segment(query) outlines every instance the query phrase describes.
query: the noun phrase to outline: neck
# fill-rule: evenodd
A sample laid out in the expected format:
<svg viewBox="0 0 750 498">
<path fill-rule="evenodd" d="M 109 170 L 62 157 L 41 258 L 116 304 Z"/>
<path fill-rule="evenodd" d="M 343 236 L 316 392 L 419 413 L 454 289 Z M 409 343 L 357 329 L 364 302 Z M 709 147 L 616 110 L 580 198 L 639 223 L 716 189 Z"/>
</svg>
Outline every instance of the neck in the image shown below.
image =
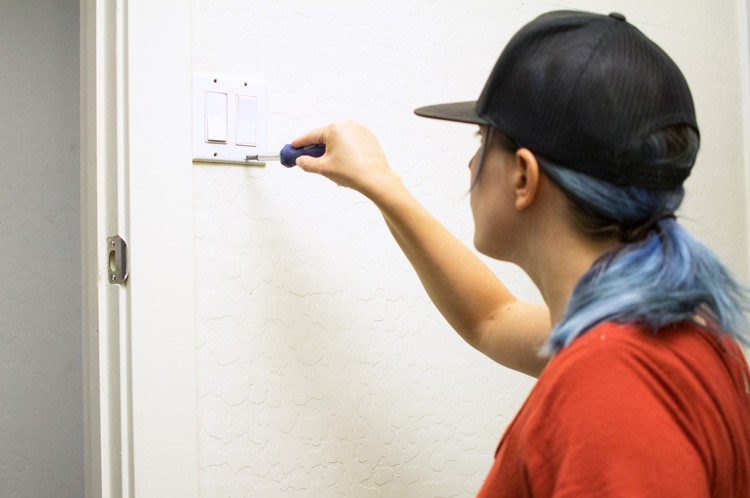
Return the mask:
<svg viewBox="0 0 750 498">
<path fill-rule="evenodd" d="M 558 214 L 566 212 L 559 206 L 551 208 L 555 213 L 547 213 L 526 225 L 534 228 L 526 232 L 523 257 L 516 258 L 516 262 L 528 274 L 540 291 L 549 309 L 553 326 L 561 321 L 573 291 L 582 277 L 600 257 L 618 247 L 620 243 L 615 239 L 595 240 L 574 228 L 568 219 L 565 219 Z"/>
<path fill-rule="evenodd" d="M 562 319 L 571 296 L 577 284 L 583 276 L 592 266 L 609 248 L 603 249 L 578 246 L 571 244 L 561 244 L 557 241 L 554 245 L 549 245 L 542 249 L 537 257 L 531 258 L 521 266 L 528 274 L 540 291 L 549 309 L 553 325 L 559 323 Z"/>
</svg>

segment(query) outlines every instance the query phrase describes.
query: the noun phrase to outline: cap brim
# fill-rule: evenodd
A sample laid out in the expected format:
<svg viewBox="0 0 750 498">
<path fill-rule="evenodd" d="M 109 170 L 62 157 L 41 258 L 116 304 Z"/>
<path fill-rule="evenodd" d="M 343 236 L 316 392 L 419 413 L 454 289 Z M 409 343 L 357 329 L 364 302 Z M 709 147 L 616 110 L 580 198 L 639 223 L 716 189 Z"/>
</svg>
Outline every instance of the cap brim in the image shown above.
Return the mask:
<svg viewBox="0 0 750 498">
<path fill-rule="evenodd" d="M 423 117 L 465 123 L 481 125 L 489 124 L 486 120 L 478 115 L 476 111 L 476 101 L 461 102 L 432 105 L 419 108 L 414 111 L 416 115 Z"/>
</svg>

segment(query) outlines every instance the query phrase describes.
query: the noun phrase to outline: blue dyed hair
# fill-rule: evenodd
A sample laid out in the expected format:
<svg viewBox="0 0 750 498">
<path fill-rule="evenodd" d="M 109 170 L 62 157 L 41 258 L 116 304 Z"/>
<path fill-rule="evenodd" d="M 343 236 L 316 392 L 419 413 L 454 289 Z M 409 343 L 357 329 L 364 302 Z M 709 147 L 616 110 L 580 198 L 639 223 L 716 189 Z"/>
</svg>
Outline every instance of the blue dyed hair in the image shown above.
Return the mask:
<svg viewBox="0 0 750 498">
<path fill-rule="evenodd" d="M 602 256 L 583 276 L 574 289 L 562 319 L 553 329 L 543 353 L 554 354 L 602 322 L 637 323 L 656 333 L 662 328 L 675 323 L 694 320 L 697 315 L 715 332 L 730 335 L 748 346 L 750 341 L 745 313 L 748 309 L 747 289 L 739 284 L 713 253 L 677 223 L 674 214 L 684 198 L 684 189 L 660 190 L 637 187 L 621 187 L 559 165 L 537 155 L 541 168 L 569 198 L 575 225 L 593 237 L 618 237 L 623 243 L 619 248 Z M 665 128 L 651 135 L 644 144 L 648 164 L 656 166 L 670 164 L 680 167 L 692 167 L 699 147 L 699 137 L 695 130 L 686 126 Z M 503 147 L 513 152 L 521 147 L 496 130 L 486 130 Z M 487 136 L 475 181 L 481 171 L 489 137 Z"/>
<path fill-rule="evenodd" d="M 666 326 L 700 317 L 714 332 L 728 334 L 746 344 L 750 344 L 745 313 L 747 309 L 747 289 L 740 285 L 712 252 L 689 233 L 677 222 L 673 214 L 680 205 L 684 196 L 683 186 L 670 191 L 633 187 L 620 187 L 555 164 L 542 158 L 537 158 L 542 169 L 569 197 L 577 226 L 593 236 L 618 236 L 623 243 L 619 248 L 601 257 L 579 281 L 572 294 L 563 317 L 553 330 L 545 349 L 547 353 L 555 353 L 598 324 L 607 321 L 623 323 L 638 323 L 655 333 Z M 689 127 L 672 127 L 650 136 L 645 145 L 651 165 L 671 163 L 679 166 L 692 165 L 698 150 L 698 134 Z"/>
</svg>

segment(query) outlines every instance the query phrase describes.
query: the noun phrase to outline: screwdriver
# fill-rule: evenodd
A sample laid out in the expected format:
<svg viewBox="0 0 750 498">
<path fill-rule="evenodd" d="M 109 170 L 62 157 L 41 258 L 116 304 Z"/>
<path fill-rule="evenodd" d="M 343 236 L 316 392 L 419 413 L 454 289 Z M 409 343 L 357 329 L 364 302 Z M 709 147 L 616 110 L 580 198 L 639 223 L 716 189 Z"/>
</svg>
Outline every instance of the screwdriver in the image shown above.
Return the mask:
<svg viewBox="0 0 750 498">
<path fill-rule="evenodd" d="M 296 159 L 301 156 L 306 155 L 317 157 L 322 156 L 325 152 L 325 145 L 320 144 L 312 145 L 300 148 L 294 148 L 290 144 L 286 144 L 278 154 L 255 154 L 246 156 L 246 161 L 253 161 L 264 162 L 278 161 L 288 169 L 296 165 Z"/>
</svg>

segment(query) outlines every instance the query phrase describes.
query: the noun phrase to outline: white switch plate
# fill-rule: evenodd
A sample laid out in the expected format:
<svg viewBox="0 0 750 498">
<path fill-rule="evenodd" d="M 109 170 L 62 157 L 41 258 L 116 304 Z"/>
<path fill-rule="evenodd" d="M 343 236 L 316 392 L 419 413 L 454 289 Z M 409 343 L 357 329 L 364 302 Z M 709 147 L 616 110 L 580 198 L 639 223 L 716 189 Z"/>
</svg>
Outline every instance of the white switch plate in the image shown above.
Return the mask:
<svg viewBox="0 0 750 498">
<path fill-rule="evenodd" d="M 266 153 L 267 91 L 265 82 L 252 79 L 220 74 L 200 73 L 193 73 L 192 83 L 193 99 L 193 162 L 247 163 L 246 155 Z M 217 121 L 217 111 L 206 114 L 206 104 L 217 100 L 206 97 L 209 92 L 226 94 L 226 110 L 227 124 L 226 143 L 216 142 L 216 136 L 209 142 L 208 125 L 210 121 L 213 130 Z M 243 99 L 244 103 L 251 102 L 256 105 L 243 105 L 243 109 L 258 110 L 254 124 L 252 116 L 244 116 L 239 120 L 239 96 L 254 99 L 250 101 Z M 238 121 L 241 123 L 238 136 Z"/>
</svg>

